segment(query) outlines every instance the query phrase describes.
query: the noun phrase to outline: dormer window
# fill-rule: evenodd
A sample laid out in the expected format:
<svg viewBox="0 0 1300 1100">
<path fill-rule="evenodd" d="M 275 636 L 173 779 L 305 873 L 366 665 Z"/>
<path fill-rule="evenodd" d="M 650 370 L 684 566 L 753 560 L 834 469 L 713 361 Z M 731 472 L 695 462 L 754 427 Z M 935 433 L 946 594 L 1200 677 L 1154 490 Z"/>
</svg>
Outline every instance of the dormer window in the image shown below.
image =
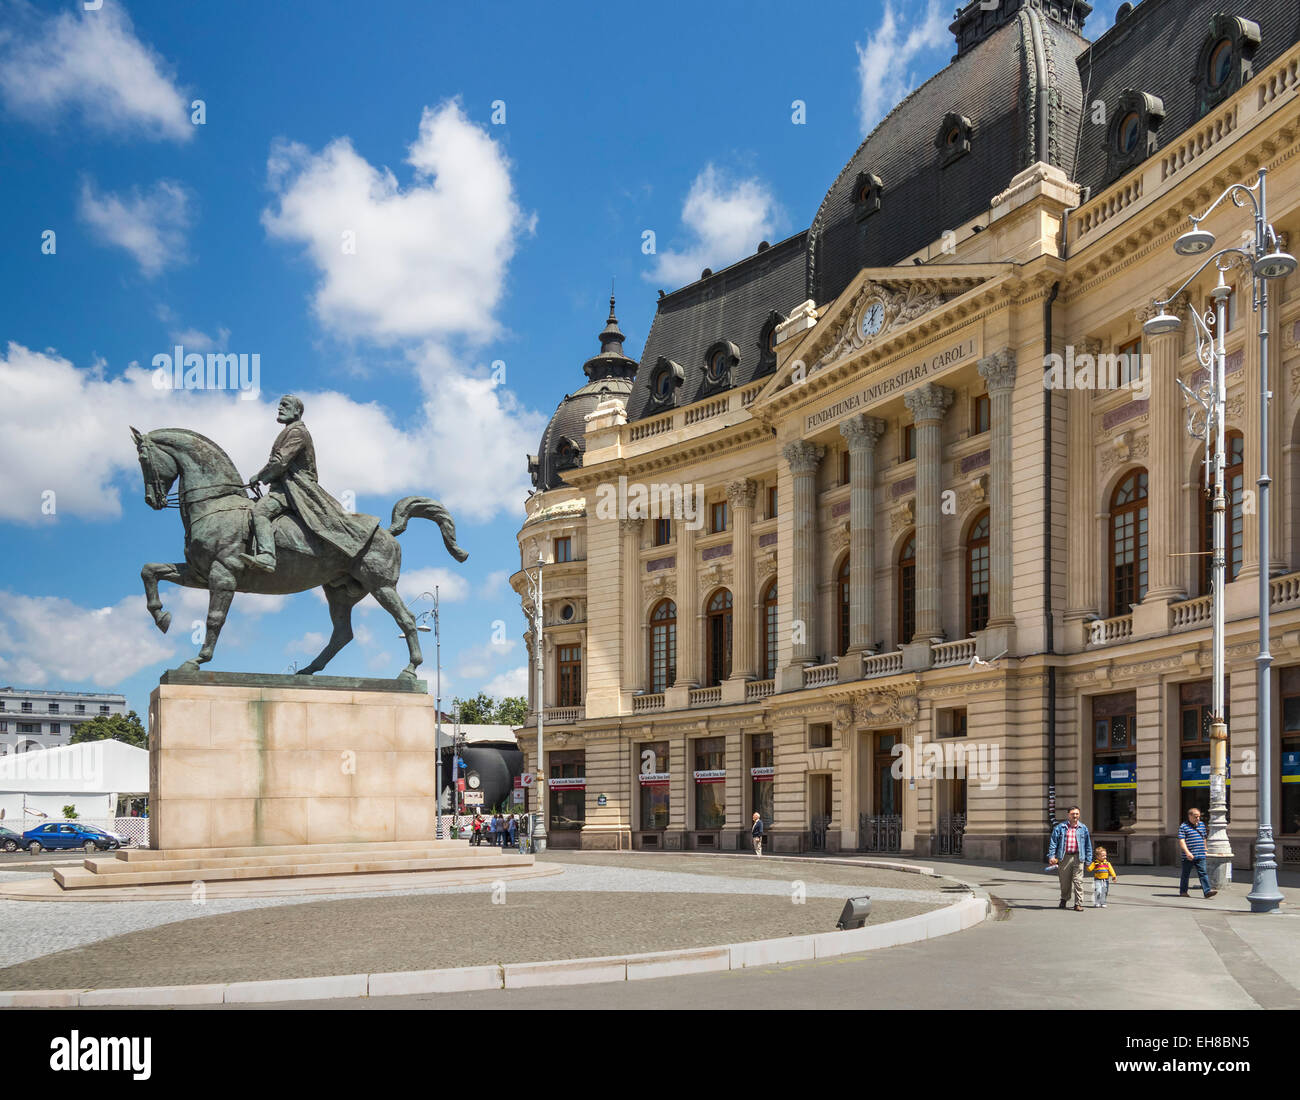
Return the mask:
<svg viewBox="0 0 1300 1100">
<path fill-rule="evenodd" d="M 563 469 L 570 468 L 579 465 L 579 449 L 575 441 L 567 437 L 561 437 L 555 449 L 556 469 Z"/>
<path fill-rule="evenodd" d="M 758 343 L 759 359 L 755 377 L 770 373 L 775 370 L 777 359 L 776 347 L 778 327 L 786 320 L 785 316 L 774 310 L 769 313 L 761 329 Z"/>
<path fill-rule="evenodd" d="M 950 111 L 945 117 L 934 142 L 940 151 L 941 167 L 945 167 L 949 164 L 970 152 L 973 128 L 970 118 Z"/>
<path fill-rule="evenodd" d="M 1128 89 L 1121 93 L 1112 116 L 1108 132 L 1107 150 L 1108 156 L 1108 179 L 1113 181 L 1146 159 L 1157 147 L 1156 132 L 1164 118 L 1165 112 L 1162 100 L 1151 94 Z"/>
<path fill-rule="evenodd" d="M 860 221 L 879 210 L 881 203 L 882 182 L 879 176 L 866 172 L 860 172 L 856 180 L 853 194 L 856 217 Z"/>
<path fill-rule="evenodd" d="M 729 341 L 719 341 L 711 346 L 705 356 L 705 371 L 704 390 L 713 391 L 729 387 L 732 383 L 732 369 L 739 364 L 739 349 Z"/>
<path fill-rule="evenodd" d="M 1250 59 L 1261 41 L 1259 25 L 1251 20 L 1218 12 L 1211 20 L 1209 32 L 1203 41 L 1194 78 L 1198 93 L 1198 114 L 1203 115 L 1235 92 L 1254 75 Z"/>
<path fill-rule="evenodd" d="M 680 365 L 665 357 L 660 357 L 650 378 L 650 395 L 652 405 L 663 407 L 673 405 L 676 399 L 676 391 L 684 380 L 684 372 Z"/>
</svg>

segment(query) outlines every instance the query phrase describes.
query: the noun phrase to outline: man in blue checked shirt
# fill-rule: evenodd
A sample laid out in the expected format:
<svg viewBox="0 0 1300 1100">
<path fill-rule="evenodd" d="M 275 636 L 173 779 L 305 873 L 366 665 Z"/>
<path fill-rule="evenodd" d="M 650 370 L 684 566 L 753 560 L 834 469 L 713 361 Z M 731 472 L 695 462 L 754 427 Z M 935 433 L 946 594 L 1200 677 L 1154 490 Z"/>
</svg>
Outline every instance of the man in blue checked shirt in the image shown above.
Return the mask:
<svg viewBox="0 0 1300 1100">
<path fill-rule="evenodd" d="M 1077 805 L 1069 808 L 1066 821 L 1058 822 L 1052 831 L 1048 855 L 1048 864 L 1058 867 L 1061 894 L 1059 909 L 1067 908 L 1067 899 L 1071 899 L 1074 911 L 1083 912 L 1083 868 L 1093 860 L 1093 848 L 1088 828 L 1080 821 L 1081 811 Z"/>
<path fill-rule="evenodd" d="M 1211 889 L 1206 866 L 1206 827 L 1201 821 L 1201 815 L 1198 808 L 1194 807 L 1188 811 L 1187 821 L 1179 826 L 1178 839 L 1182 857 L 1180 888 L 1180 897 L 1187 897 L 1191 871 L 1195 867 L 1204 895 L 1207 899 L 1214 896 L 1218 891 Z"/>
</svg>

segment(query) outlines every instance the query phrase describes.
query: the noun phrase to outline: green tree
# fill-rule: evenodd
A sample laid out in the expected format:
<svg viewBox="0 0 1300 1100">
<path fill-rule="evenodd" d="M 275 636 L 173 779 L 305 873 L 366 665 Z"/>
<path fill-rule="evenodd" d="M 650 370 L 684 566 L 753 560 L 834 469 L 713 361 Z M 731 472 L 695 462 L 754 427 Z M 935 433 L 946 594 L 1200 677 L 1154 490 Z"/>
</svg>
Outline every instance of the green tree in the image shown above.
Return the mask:
<svg viewBox="0 0 1300 1100">
<path fill-rule="evenodd" d="M 457 697 L 452 700 L 452 712 L 459 715 L 460 721 L 464 724 L 494 724 L 516 726 L 522 725 L 527 715 L 527 703 L 524 697 L 506 697 L 499 701 L 484 692 L 479 692 L 473 699 L 463 700 Z"/>
<path fill-rule="evenodd" d="M 66 820 L 75 820 L 78 816 L 76 811 L 75 804 L 68 804 L 63 807 L 63 815 Z"/>
<path fill-rule="evenodd" d="M 141 748 L 148 748 L 148 735 L 136 712 L 132 710 L 125 715 L 98 715 L 78 725 L 71 737 L 71 744 L 109 739 L 115 740 Z"/>
<path fill-rule="evenodd" d="M 496 723 L 513 726 L 519 726 L 525 723 L 527 712 L 527 702 L 525 697 L 504 697 L 498 706 L 495 717 Z"/>
</svg>

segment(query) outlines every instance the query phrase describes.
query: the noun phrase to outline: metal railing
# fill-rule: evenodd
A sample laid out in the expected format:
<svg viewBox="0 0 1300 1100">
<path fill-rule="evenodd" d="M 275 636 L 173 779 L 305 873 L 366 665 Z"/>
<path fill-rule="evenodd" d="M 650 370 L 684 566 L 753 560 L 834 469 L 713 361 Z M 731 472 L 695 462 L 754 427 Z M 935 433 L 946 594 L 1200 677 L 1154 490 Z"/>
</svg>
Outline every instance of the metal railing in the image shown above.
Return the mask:
<svg viewBox="0 0 1300 1100">
<path fill-rule="evenodd" d="M 958 855 L 962 853 L 966 818 L 966 814 L 953 814 L 940 817 L 934 839 L 934 855 Z"/>
<path fill-rule="evenodd" d="M 827 838 L 831 822 L 830 816 L 814 816 L 810 823 L 810 849 L 816 851 L 825 851 L 827 847 Z"/>
<path fill-rule="evenodd" d="M 881 815 L 859 814 L 858 850 L 872 852 L 901 852 L 902 815 Z"/>
</svg>

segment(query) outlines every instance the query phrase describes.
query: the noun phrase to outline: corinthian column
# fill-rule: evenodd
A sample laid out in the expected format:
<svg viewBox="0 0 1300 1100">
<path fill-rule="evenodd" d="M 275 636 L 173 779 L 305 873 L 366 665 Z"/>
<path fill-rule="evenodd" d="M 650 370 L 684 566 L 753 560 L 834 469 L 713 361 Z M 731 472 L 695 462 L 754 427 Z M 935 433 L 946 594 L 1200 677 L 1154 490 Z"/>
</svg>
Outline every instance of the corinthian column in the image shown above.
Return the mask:
<svg viewBox="0 0 1300 1100">
<path fill-rule="evenodd" d="M 727 484 L 726 493 L 733 518 L 732 560 L 734 565 L 733 598 L 734 617 L 732 679 L 752 679 L 756 676 L 757 656 L 757 634 L 755 622 L 754 560 L 751 535 L 757 484 L 748 478 Z"/>
<path fill-rule="evenodd" d="M 905 394 L 904 403 L 914 416 L 917 455 L 916 466 L 916 629 L 912 642 L 923 642 L 942 635 L 941 606 L 942 587 L 940 533 L 940 463 L 941 455 L 940 424 L 954 397 L 952 390 L 933 383 L 927 383 Z"/>
<path fill-rule="evenodd" d="M 640 548 L 644 520 L 633 518 L 619 521 L 623 540 L 623 590 L 622 597 L 623 619 L 623 663 L 622 688 L 626 693 L 643 690 L 647 663 L 640 651 L 641 646 L 643 613 L 640 591 Z"/>
<path fill-rule="evenodd" d="M 846 419 L 840 426 L 840 432 L 845 439 L 850 453 L 850 622 L 849 653 L 860 653 L 870 648 L 874 626 L 874 453 L 876 443 L 886 428 L 883 420 L 859 414 Z"/>
<path fill-rule="evenodd" d="M 1177 383 L 1182 334 L 1176 331 L 1144 338 L 1143 351 L 1150 350 L 1151 368 L 1149 410 L 1150 438 L 1148 465 L 1149 573 L 1146 600 L 1178 600 L 1186 594 L 1181 583 L 1182 559 L 1174 555 L 1182 548 L 1186 527 L 1180 518 L 1183 476 L 1182 465 L 1185 405 Z M 1156 308 L 1153 302 L 1136 312 L 1139 324 L 1155 314 Z"/>
<path fill-rule="evenodd" d="M 1101 506 L 1097 494 L 1094 461 L 1077 457 L 1094 454 L 1092 419 L 1092 390 L 1071 388 L 1067 392 L 1067 454 L 1071 459 L 1068 472 L 1067 508 L 1068 551 L 1070 563 L 1066 576 L 1067 603 L 1065 616 L 1067 620 L 1078 622 L 1100 612 L 1098 574 L 1098 540 L 1096 530 L 1096 516 Z M 1101 350 L 1099 341 L 1087 339 L 1075 343 L 1076 355 L 1085 354 L 1094 356 Z"/>
<path fill-rule="evenodd" d="M 991 447 L 989 489 L 990 512 L 990 606 L 989 627 L 1011 626 L 1014 622 L 1012 603 L 1013 570 L 1012 565 L 1013 544 L 1011 494 L 1012 464 L 1012 402 L 1017 366 L 1014 353 L 1009 349 L 1003 349 L 978 361 L 978 371 L 985 381 L 990 400 Z"/>
<path fill-rule="evenodd" d="M 816 633 L 816 472 L 825 452 L 824 447 L 806 440 L 787 443 L 782 452 L 791 472 L 793 484 L 792 518 L 793 526 L 792 583 L 793 600 L 792 619 L 796 632 L 792 652 L 792 665 L 807 663 L 815 657 Z"/>
<path fill-rule="evenodd" d="M 699 650 L 698 627 L 699 600 L 695 543 L 697 531 L 688 519 L 673 520 L 677 534 L 676 572 L 677 576 L 677 623 L 676 628 L 677 658 L 675 687 L 690 688 L 698 686 L 697 655 Z M 706 506 L 701 493 L 696 500 L 696 519 L 702 525 Z"/>
</svg>

